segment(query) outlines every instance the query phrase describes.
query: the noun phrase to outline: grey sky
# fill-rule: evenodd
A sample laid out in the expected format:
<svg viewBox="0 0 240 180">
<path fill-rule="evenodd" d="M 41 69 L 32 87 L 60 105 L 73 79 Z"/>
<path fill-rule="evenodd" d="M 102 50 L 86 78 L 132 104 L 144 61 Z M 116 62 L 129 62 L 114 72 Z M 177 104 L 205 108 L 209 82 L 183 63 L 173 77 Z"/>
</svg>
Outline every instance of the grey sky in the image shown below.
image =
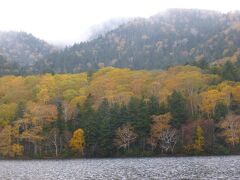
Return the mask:
<svg viewBox="0 0 240 180">
<path fill-rule="evenodd" d="M 199 1 L 189 0 L 0 0 L 0 30 L 8 30 L 25 31 L 49 42 L 56 44 L 62 43 L 66 44 L 70 44 L 86 39 L 90 27 L 101 23 L 113 18 L 122 17 L 148 17 L 169 8 L 192 8 L 216 10 L 226 12 L 236 10 L 240 10 L 240 0 L 203 0 Z"/>
</svg>

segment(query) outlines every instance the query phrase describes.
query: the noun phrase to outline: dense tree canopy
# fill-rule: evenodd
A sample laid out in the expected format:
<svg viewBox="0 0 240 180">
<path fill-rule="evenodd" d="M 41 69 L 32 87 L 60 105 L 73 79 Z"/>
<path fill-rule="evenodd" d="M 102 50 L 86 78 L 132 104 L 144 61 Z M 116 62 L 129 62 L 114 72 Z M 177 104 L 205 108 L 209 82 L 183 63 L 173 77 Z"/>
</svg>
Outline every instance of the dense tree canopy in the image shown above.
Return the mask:
<svg viewBox="0 0 240 180">
<path fill-rule="evenodd" d="M 164 153 L 187 153 L 194 154 L 235 152 L 239 150 L 238 123 L 240 108 L 240 82 L 221 79 L 221 75 L 207 73 L 206 69 L 186 65 L 173 67 L 165 71 L 150 71 L 123 69 L 109 67 L 103 68 L 95 73 L 67 74 L 49 74 L 30 76 L 5 76 L 0 78 L 0 135 L 1 139 L 0 148 L 1 156 L 8 157 L 31 156 L 31 157 L 68 156 L 104 157 L 109 156 L 132 155 L 154 155 Z M 232 65 L 238 69 L 237 63 Z"/>
<path fill-rule="evenodd" d="M 224 62 L 230 59 L 237 61 L 240 51 L 240 33 L 239 29 L 240 16 L 240 12 L 222 13 L 212 11 L 191 9 L 172 9 L 162 13 L 158 14 L 147 19 L 141 18 L 133 19 L 123 23 L 111 30 L 106 29 L 104 33 L 99 34 L 85 42 L 80 42 L 68 47 L 62 48 L 55 47 L 24 32 L 0 32 L 0 53 L 7 62 L 3 62 L 0 57 L 0 75 L 16 74 L 15 75 L 54 73 L 76 73 L 88 71 L 95 71 L 103 67 L 112 66 L 121 68 L 142 69 L 146 69 L 150 70 L 157 69 L 165 69 L 172 66 L 188 63 L 192 63 L 202 68 L 206 68 L 208 63 L 217 61 Z M 237 71 L 229 64 L 220 72 L 226 80 L 235 80 L 240 78 Z"/>
</svg>

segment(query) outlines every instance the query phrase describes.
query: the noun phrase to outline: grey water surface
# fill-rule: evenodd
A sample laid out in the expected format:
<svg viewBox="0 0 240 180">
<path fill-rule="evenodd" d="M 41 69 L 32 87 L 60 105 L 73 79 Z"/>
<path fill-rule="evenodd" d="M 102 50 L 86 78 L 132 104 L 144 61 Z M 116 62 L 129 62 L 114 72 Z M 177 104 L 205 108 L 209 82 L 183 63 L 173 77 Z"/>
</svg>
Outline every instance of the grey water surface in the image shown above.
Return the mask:
<svg viewBox="0 0 240 180">
<path fill-rule="evenodd" d="M 4 160 L 0 161 L 0 179 L 23 180 L 34 179 L 32 180 L 44 179 L 48 180 L 57 179 L 61 180 L 84 179 L 91 179 L 95 180 L 99 179 L 103 180 L 114 179 L 134 179 L 138 180 L 145 179 L 240 179 L 240 156 L 216 156 L 212 157 L 181 157 L 147 158 L 136 158 L 114 159 L 87 159 L 65 160 Z"/>
</svg>

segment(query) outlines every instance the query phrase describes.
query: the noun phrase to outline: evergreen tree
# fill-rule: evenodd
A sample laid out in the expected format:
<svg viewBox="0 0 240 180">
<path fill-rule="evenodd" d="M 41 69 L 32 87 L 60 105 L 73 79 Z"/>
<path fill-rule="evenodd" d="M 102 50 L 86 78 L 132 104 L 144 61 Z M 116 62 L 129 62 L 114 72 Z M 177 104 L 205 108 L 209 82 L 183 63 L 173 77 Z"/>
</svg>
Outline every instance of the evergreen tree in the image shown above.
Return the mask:
<svg viewBox="0 0 240 180">
<path fill-rule="evenodd" d="M 59 143 L 60 147 L 59 152 L 61 153 L 63 151 L 64 141 L 64 133 L 66 122 L 65 124 L 64 117 L 64 111 L 63 106 L 61 101 L 57 102 L 57 118 L 54 124 L 55 128 L 57 128 L 59 131 Z"/>
<path fill-rule="evenodd" d="M 155 96 L 151 96 L 147 105 L 148 105 L 148 110 L 150 115 L 159 115 L 161 110 L 160 109 L 159 98 Z"/>
<path fill-rule="evenodd" d="M 77 129 L 81 127 L 81 123 L 83 114 L 83 107 L 79 104 L 78 103 L 76 110 L 76 115 L 74 121 L 75 129 Z"/>
<path fill-rule="evenodd" d="M 112 154 L 113 144 L 113 133 L 114 133 L 111 121 L 112 120 L 110 114 L 110 107 L 109 103 L 107 99 L 104 99 L 100 105 L 97 111 L 97 117 L 99 125 L 99 129 L 98 146 L 98 151 L 99 155 L 104 156 L 109 156 Z"/>
<path fill-rule="evenodd" d="M 220 102 L 216 104 L 214 112 L 214 120 L 217 121 L 224 119 L 225 117 L 228 113 L 228 107 L 222 102 Z"/>
<path fill-rule="evenodd" d="M 23 118 L 25 111 L 26 107 L 25 103 L 21 101 L 21 102 L 18 103 L 17 111 L 16 116 L 18 118 Z"/>
<path fill-rule="evenodd" d="M 221 74 L 223 78 L 223 79 L 233 81 L 239 81 L 240 79 L 240 75 L 238 69 L 233 64 L 231 61 L 227 61 L 223 67 L 222 70 Z"/>
<path fill-rule="evenodd" d="M 161 102 L 160 105 L 160 112 L 158 113 L 163 114 L 164 114 L 168 112 L 169 112 L 169 110 L 165 102 Z"/>
<path fill-rule="evenodd" d="M 148 108 L 146 103 L 143 99 L 139 99 L 135 97 L 132 97 L 129 102 L 128 106 L 128 110 L 130 121 L 131 123 L 132 121 L 133 126 L 137 133 L 139 137 L 141 137 L 148 133 L 150 123 L 149 118 Z"/>
<path fill-rule="evenodd" d="M 192 63 L 189 64 L 195 66 L 196 66 L 202 69 L 207 69 L 208 67 L 208 61 L 207 63 L 206 59 L 200 59 L 202 60 L 195 61 Z"/>
<path fill-rule="evenodd" d="M 230 111 L 234 112 L 234 113 L 239 115 L 240 113 L 240 106 L 239 102 L 231 98 L 229 109 Z"/>
<path fill-rule="evenodd" d="M 138 135 L 139 143 L 144 151 L 146 138 L 150 130 L 151 118 L 150 118 L 147 104 L 142 97 L 142 99 L 135 98 L 137 97 L 132 97 L 129 102 L 128 106 L 128 110 L 129 116 L 131 120 L 133 126 L 135 130 Z"/>
<path fill-rule="evenodd" d="M 122 125 L 125 121 L 126 115 L 125 113 L 121 111 L 122 107 L 122 106 L 117 103 L 113 103 L 110 107 L 109 111 L 110 117 L 112 121 L 113 130 L 114 128 L 115 130 L 119 127 L 122 126 Z"/>
<path fill-rule="evenodd" d="M 65 127 L 64 116 L 64 112 L 62 104 L 62 102 L 58 102 L 57 105 L 57 112 L 58 112 L 57 116 L 56 125 L 55 124 L 56 128 L 60 129 L 59 130 L 59 134 L 62 135 L 64 131 Z"/>
<path fill-rule="evenodd" d="M 185 99 L 180 92 L 174 91 L 170 97 L 168 99 L 169 110 L 172 116 L 172 120 L 171 121 L 172 125 L 178 128 L 188 119 L 188 116 L 186 107 L 186 101 Z"/>
<path fill-rule="evenodd" d="M 83 107 L 82 118 L 80 125 L 80 129 L 81 127 L 83 129 L 85 133 L 85 138 L 87 146 L 88 144 L 87 151 L 88 155 L 92 156 L 96 155 L 97 143 L 99 135 L 99 122 L 96 121 L 96 113 L 92 106 L 93 106 L 93 97 L 90 93 L 87 98 L 85 102 Z"/>
</svg>

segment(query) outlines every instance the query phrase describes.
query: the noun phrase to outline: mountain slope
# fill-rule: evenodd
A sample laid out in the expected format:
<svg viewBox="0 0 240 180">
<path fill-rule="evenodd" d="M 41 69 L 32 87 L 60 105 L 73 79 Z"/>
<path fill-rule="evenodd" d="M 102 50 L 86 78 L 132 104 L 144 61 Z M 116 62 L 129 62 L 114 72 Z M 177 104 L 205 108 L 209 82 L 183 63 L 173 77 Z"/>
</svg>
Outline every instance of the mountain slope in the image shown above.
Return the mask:
<svg viewBox="0 0 240 180">
<path fill-rule="evenodd" d="M 37 38 L 30 34 L 28 34 L 24 32 L 0 32 L 0 54 L 6 58 L 9 61 L 18 63 L 22 65 L 31 65 L 35 63 L 37 61 L 44 59 L 50 53 L 54 50 L 53 46 L 52 46 L 45 42 Z"/>
<path fill-rule="evenodd" d="M 127 67 L 135 69 L 161 69 L 178 64 L 182 64 L 196 60 L 205 59 L 210 62 L 220 59 L 226 56 L 231 56 L 237 51 L 240 46 L 240 12 L 224 14 L 215 11 L 197 10 L 174 9 L 163 13 L 159 14 L 148 19 L 139 18 L 131 21 L 91 41 L 73 45 L 58 53 L 51 54 L 47 60 L 37 63 L 35 69 L 39 72 L 50 69 L 57 73 L 61 72 L 76 72 L 90 70 L 95 70 L 101 67 L 106 66 Z"/>
<path fill-rule="evenodd" d="M 141 18 L 137 18 L 133 20 L 125 21 L 118 28 L 105 32 L 108 27 L 113 27 L 108 24 L 106 28 L 99 29 L 97 38 L 84 42 L 59 50 L 45 42 L 36 38 L 30 34 L 22 32 L 0 32 L 0 54 L 5 62 L 1 64 L 6 64 L 5 60 L 12 63 L 7 63 L 8 70 L 3 72 L 8 72 L 5 74 L 26 74 L 52 72 L 55 73 L 75 73 L 85 71 L 93 71 L 106 66 L 125 67 L 133 69 L 164 69 L 175 65 L 189 63 L 200 60 L 204 60 L 208 62 L 224 61 L 232 58 L 237 59 L 240 54 L 240 12 L 234 12 L 225 14 L 213 11 L 201 10 L 174 9 L 161 13 L 147 19 Z M 113 26 L 120 23 L 118 22 Z"/>
</svg>

